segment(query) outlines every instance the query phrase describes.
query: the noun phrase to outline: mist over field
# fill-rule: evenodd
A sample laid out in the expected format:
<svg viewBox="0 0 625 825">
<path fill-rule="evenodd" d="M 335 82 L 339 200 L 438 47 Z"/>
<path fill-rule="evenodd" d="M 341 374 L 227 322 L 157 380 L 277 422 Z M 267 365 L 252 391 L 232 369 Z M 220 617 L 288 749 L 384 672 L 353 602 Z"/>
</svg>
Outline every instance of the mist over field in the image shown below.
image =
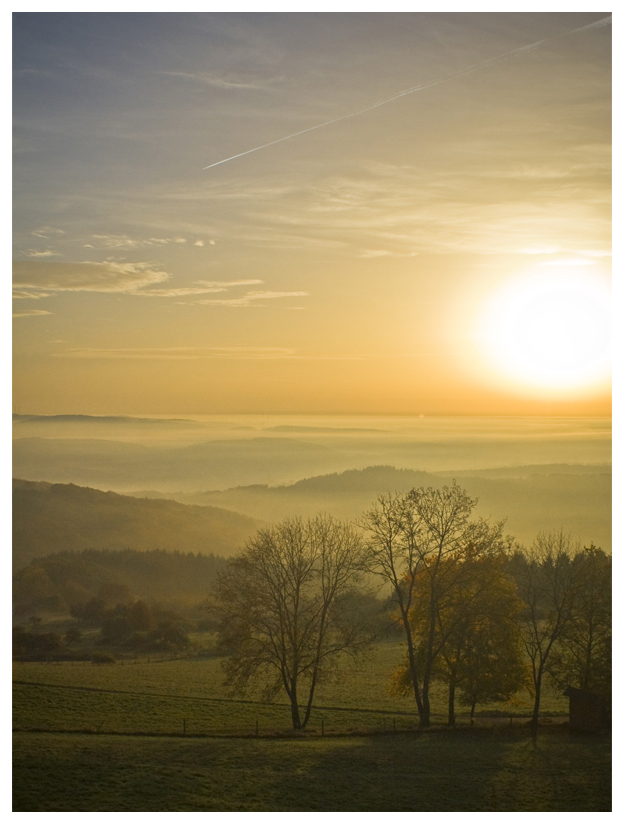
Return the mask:
<svg viewBox="0 0 625 825">
<path fill-rule="evenodd" d="M 611 460 L 611 423 L 609 418 L 386 417 L 300 416 L 246 416 L 150 419 L 79 416 L 21 416 L 14 416 L 14 476 L 28 479 L 81 484 L 123 492 L 155 488 L 164 492 L 215 489 L 251 484 L 292 484 L 306 477 L 380 465 L 430 472 L 449 472 L 529 465 L 567 464 L 576 465 L 608 465 Z"/>
</svg>

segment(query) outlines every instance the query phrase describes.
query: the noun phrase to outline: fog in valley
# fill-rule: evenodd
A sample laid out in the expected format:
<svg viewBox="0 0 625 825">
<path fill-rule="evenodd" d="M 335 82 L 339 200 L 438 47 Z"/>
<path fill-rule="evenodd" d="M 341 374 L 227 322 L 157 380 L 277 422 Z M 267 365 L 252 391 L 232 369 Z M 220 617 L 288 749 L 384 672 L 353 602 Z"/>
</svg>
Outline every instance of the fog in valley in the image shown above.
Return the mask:
<svg viewBox="0 0 625 825">
<path fill-rule="evenodd" d="M 440 487 L 455 478 L 478 502 L 476 513 L 495 520 L 506 520 L 506 532 L 524 544 L 530 544 L 538 531 L 561 527 L 584 543 L 610 550 L 611 438 L 610 419 L 551 418 L 268 416 L 223 416 L 152 418 L 14 415 L 14 478 L 77 485 L 139 498 L 171 499 L 186 505 L 209 505 L 266 522 L 323 511 L 354 521 L 380 494 L 424 486 Z M 152 537 L 158 547 L 202 552 L 201 536 L 166 531 Z M 232 541 L 221 542 L 209 537 L 205 552 L 232 555 Z M 124 535 L 121 524 L 116 537 L 109 535 L 107 547 L 132 546 L 133 533 Z M 87 546 L 98 546 L 96 534 Z M 140 549 L 150 549 L 143 537 Z M 26 555 L 37 555 L 35 545 Z"/>
</svg>

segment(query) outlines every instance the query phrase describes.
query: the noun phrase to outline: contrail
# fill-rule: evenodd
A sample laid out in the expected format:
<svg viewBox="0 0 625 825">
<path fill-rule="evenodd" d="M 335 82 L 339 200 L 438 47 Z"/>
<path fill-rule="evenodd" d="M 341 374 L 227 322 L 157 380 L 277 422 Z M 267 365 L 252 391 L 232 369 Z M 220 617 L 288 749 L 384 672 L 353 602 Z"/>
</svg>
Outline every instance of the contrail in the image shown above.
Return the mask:
<svg viewBox="0 0 625 825">
<path fill-rule="evenodd" d="M 515 55 L 534 50 L 550 41 L 588 30 L 600 28 L 611 24 L 612 16 L 611 15 L 585 26 L 543 39 L 470 66 L 439 79 L 426 82 L 404 90 L 390 97 L 357 111 L 349 113 L 302 130 L 213 163 L 202 169 L 206 170 L 230 161 L 309 132 L 367 112 L 410 94 L 438 85 L 498 63 Z"/>
</svg>

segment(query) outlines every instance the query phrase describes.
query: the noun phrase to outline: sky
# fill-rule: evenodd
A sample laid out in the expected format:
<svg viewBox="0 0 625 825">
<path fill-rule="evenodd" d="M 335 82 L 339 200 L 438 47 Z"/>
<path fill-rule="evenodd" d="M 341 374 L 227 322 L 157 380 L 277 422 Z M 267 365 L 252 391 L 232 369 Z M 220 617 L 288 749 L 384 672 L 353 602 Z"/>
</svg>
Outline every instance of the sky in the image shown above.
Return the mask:
<svg viewBox="0 0 625 825">
<path fill-rule="evenodd" d="M 611 137 L 611 26 L 608 12 L 568 13 L 14 13 L 14 412 L 36 414 L 169 414 L 284 413 L 440 415 L 610 415 L 609 308 Z"/>
</svg>

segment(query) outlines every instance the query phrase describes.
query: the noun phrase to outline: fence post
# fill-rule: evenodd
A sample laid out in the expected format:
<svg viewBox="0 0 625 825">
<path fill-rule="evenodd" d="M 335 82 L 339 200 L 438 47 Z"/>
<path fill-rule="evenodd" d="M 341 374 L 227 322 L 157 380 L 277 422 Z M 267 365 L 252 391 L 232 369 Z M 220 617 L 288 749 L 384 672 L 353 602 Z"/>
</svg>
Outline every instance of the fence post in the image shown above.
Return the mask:
<svg viewBox="0 0 625 825">
<path fill-rule="evenodd" d="M 322 737 L 324 734 L 324 720 L 322 717 L 321 724 L 321 731 Z"/>
<path fill-rule="evenodd" d="M 183 719 L 183 735 L 186 736 L 186 719 Z"/>
<path fill-rule="evenodd" d="M 396 732 L 396 720 L 394 716 L 393 719 L 393 731 Z"/>
<path fill-rule="evenodd" d="M 255 727 L 255 734 L 257 738 L 259 734 L 259 725 L 258 720 L 256 720 Z"/>
</svg>

